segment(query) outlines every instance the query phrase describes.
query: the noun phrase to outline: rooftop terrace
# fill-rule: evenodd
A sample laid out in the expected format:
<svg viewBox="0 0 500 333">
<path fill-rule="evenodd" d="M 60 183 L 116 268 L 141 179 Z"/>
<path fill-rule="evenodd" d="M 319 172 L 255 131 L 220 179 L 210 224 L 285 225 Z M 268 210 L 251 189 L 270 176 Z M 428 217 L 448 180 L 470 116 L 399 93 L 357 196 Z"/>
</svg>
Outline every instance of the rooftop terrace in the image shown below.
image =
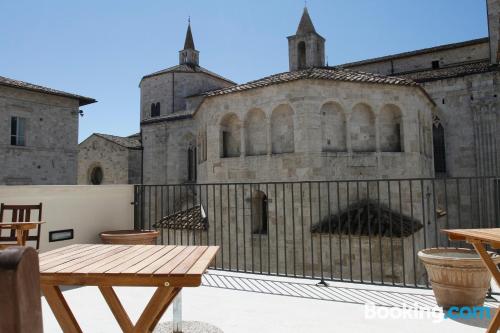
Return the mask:
<svg viewBox="0 0 500 333">
<path fill-rule="evenodd" d="M 329 283 L 329 287 L 316 286 L 317 280 L 297 279 L 215 271 L 211 271 L 205 276 L 202 288 L 183 288 L 183 317 L 185 328 L 193 321 L 207 323 L 225 332 L 241 333 L 246 332 L 381 332 L 484 332 L 489 320 L 464 320 L 444 319 L 444 314 L 439 312 L 431 290 L 354 284 L 350 283 Z M 84 287 L 63 291 L 84 332 L 121 332 L 108 307 L 96 287 Z M 133 321 L 137 319 L 142 309 L 153 293 L 153 288 L 116 288 L 118 294 Z M 43 301 L 44 327 L 45 332 L 62 332 L 47 304 Z M 383 315 L 389 312 L 396 313 L 403 311 L 409 317 L 397 319 L 371 318 L 364 313 L 366 309 L 379 311 Z M 166 327 L 172 319 L 172 311 L 170 308 L 162 318 L 155 332 L 167 332 Z M 496 300 L 489 298 L 485 305 L 495 309 L 498 305 Z M 185 332 L 207 332 L 204 330 L 185 330 Z M 375 307 L 367 308 L 372 303 Z"/>
<path fill-rule="evenodd" d="M 212 208 L 220 209 L 220 201 L 206 205 L 209 230 L 163 230 L 163 234 L 157 241 L 162 244 L 201 245 L 214 242 L 209 236 L 218 236 L 214 244 L 222 246 L 220 255 L 212 266 L 218 268 L 205 274 L 201 288 L 183 288 L 183 316 L 185 332 L 368 332 L 485 332 L 489 319 L 448 319 L 437 305 L 431 289 L 426 288 L 425 277 L 419 270 L 418 261 L 412 263 L 412 255 L 422 247 L 431 247 L 438 244 L 437 233 L 421 244 L 409 242 L 405 248 L 396 247 L 398 235 L 392 235 L 387 239 L 393 251 L 377 254 L 385 241 L 377 235 L 356 237 L 354 229 L 349 230 L 347 242 L 341 234 L 326 234 L 311 240 L 316 244 L 323 244 L 325 251 L 323 256 L 313 256 L 321 265 L 299 263 L 309 242 L 288 237 L 283 233 L 276 233 L 272 224 L 266 230 L 269 234 L 247 232 L 249 239 L 245 242 L 235 233 L 245 220 L 249 225 L 252 219 L 239 217 L 240 224 L 230 229 L 221 228 L 221 216 L 212 212 Z M 134 223 L 148 228 L 152 222 L 167 214 L 168 209 L 151 210 L 157 193 L 166 196 L 174 193 L 170 188 L 155 187 L 147 188 L 127 186 L 13 186 L 0 188 L 0 202 L 22 204 L 43 202 L 45 224 L 42 228 L 41 252 L 79 243 L 99 243 L 99 233 L 106 230 L 134 229 Z M 120 328 L 96 286 L 64 289 L 64 295 L 84 332 L 121 332 Z M 154 288 L 136 287 L 116 287 L 117 294 L 134 322 L 154 292 Z M 47 303 L 42 299 L 44 332 L 58 332 L 62 331 Z M 74 238 L 57 242 L 49 242 L 49 231 L 74 229 Z M 453 215 L 474 217 L 474 213 L 452 205 L 443 207 L 451 224 Z M 173 317 L 170 308 L 160 320 L 156 332 L 171 332 L 168 326 Z M 293 260 L 287 264 L 278 263 L 274 251 L 276 244 L 265 245 L 279 235 L 279 259 L 288 254 Z M 438 230 L 449 224 L 446 220 L 438 225 L 430 220 L 419 232 Z M 142 206 L 144 211 L 134 211 L 134 201 L 140 199 L 138 189 L 149 199 Z M 492 310 L 498 307 L 498 293 L 493 293 L 493 298 L 488 298 L 485 305 Z M 370 241 L 377 246 L 372 254 L 363 252 Z M 189 329 L 194 322 L 210 324 L 212 330 L 198 323 L 198 330 Z M 218 193 L 222 189 L 211 184 L 206 191 Z M 398 265 L 407 272 L 398 279 L 396 275 Z M 363 276 L 358 271 L 359 258 L 363 258 Z M 466 182 L 475 186 L 475 181 L 453 179 L 448 182 Z M 400 253 L 403 249 L 410 256 L 401 262 Z M 317 285 L 323 275 L 329 286 Z M 462 186 L 456 186 L 462 193 L 476 193 L 470 189 L 462 190 Z M 379 269 L 384 271 L 382 283 L 377 276 Z M 238 207 L 250 204 L 252 200 L 238 202 Z M 190 199 L 189 203 L 198 208 L 199 201 Z M 281 205 L 280 201 L 270 196 L 272 203 Z M 299 232 L 311 233 L 309 225 Z M 297 189 L 301 184 L 289 185 L 289 189 Z M 452 199 L 453 193 L 448 186 L 448 198 Z M 412 181 L 421 187 L 424 180 Z M 176 194 L 172 199 L 178 203 L 180 196 Z M 446 245 L 446 237 L 440 236 L 440 240 Z M 329 250 L 339 257 L 328 256 Z M 186 189 L 175 193 L 189 193 Z M 376 261 L 378 254 L 384 260 Z M 406 285 L 408 287 L 394 286 L 390 284 Z M 419 281 L 412 278 L 418 273 Z M 334 244 L 335 238 L 343 241 Z M 327 266 L 332 259 L 335 265 Z M 240 191 L 237 198 L 243 198 Z M 364 219 L 362 214 L 356 220 Z M 270 254 L 271 260 L 264 260 Z M 337 282 L 341 279 L 351 282 Z M 398 318 L 388 318 L 389 314 Z M 231 247 L 240 243 L 238 248 Z M 265 274 L 248 274 L 261 272 Z"/>
</svg>

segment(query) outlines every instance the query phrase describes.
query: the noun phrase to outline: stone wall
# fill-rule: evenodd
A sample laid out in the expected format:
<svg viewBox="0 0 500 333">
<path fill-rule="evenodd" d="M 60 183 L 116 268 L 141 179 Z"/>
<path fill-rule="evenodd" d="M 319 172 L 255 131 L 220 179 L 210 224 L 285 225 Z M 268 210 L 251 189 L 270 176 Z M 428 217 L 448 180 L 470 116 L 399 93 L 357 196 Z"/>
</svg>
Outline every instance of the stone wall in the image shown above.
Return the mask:
<svg viewBox="0 0 500 333">
<path fill-rule="evenodd" d="M 492 64 L 498 64 L 500 61 L 500 4 L 500 0 L 487 0 L 488 10 L 488 24 L 490 39 L 490 56 Z"/>
<path fill-rule="evenodd" d="M 448 48 L 444 47 L 433 50 L 411 53 L 408 55 L 383 57 L 379 59 L 368 60 L 355 63 L 350 63 L 343 66 L 361 71 L 386 75 L 390 75 L 400 73 L 404 73 L 422 70 L 431 69 L 433 61 L 439 61 L 439 66 L 442 67 L 458 63 L 468 62 L 480 59 L 486 60 L 489 59 L 489 41 L 487 37 L 469 42 L 466 42 L 461 45 Z"/>
<path fill-rule="evenodd" d="M 498 151 L 500 144 L 498 132 L 500 120 L 498 114 L 500 107 L 500 72 L 496 71 L 485 73 L 428 82 L 423 84 L 424 88 L 437 103 L 437 114 L 444 128 L 445 134 L 447 169 L 447 175 L 452 177 L 496 175 L 500 172 L 500 163 Z"/>
<path fill-rule="evenodd" d="M 499 87 L 500 73 L 498 69 L 492 68 L 488 72 L 461 75 L 423 80 L 422 85 L 426 91 L 436 104 L 436 114 L 444 129 L 447 176 L 452 177 L 461 177 L 495 175 L 500 172 L 500 163 L 498 151 L 500 136 L 497 136 L 499 123 L 498 111 L 500 107 Z M 489 39 L 485 38 L 448 47 L 443 47 L 402 57 L 397 56 L 379 60 L 375 59 L 356 64 L 345 65 L 352 69 L 385 74 L 403 75 L 411 71 L 432 69 L 432 60 L 439 60 L 441 68 L 450 65 L 485 60 L 489 59 L 490 44 Z M 491 29 L 495 17 L 498 21 L 498 0 L 488 1 L 489 9 L 491 41 L 499 39 L 495 32 L 495 28 Z"/>
<path fill-rule="evenodd" d="M 160 116 L 168 115 L 179 111 L 186 110 L 187 106 L 186 97 L 195 95 L 212 90 L 230 85 L 225 81 L 203 73 L 175 72 L 166 72 L 168 73 L 145 78 L 140 82 L 141 94 L 140 108 L 141 116 L 141 121 L 147 120 L 151 118 L 151 104 L 159 102 L 161 109 Z"/>
<path fill-rule="evenodd" d="M 0 184 L 17 184 L 21 185 L 28 184 L 76 184 L 77 180 L 78 111 L 79 107 L 79 100 L 45 94 L 14 88 L 1 86 L 0 91 L 0 133 L 3 133 L 0 139 Z M 26 146 L 12 146 L 10 142 L 11 120 L 13 116 L 25 118 L 26 122 L 25 136 L 26 140 Z"/>
<path fill-rule="evenodd" d="M 192 112 L 203 100 L 199 98 L 192 98 L 188 101 L 186 97 L 230 85 L 228 82 L 203 73 L 175 72 L 169 72 L 161 75 L 144 78 L 141 82 L 141 129 L 143 134 L 144 160 L 143 164 L 144 170 L 143 184 L 153 184 L 182 183 L 188 181 L 188 149 L 196 146 L 196 133 L 191 117 L 182 114 Z M 151 118 L 150 111 L 151 103 L 159 103 L 161 110 L 159 119 Z M 175 113 L 180 114 L 177 119 Z M 168 116 L 174 116 L 167 120 Z"/>
<path fill-rule="evenodd" d="M 126 148 L 97 135 L 92 135 L 79 145 L 78 160 L 78 184 L 86 185 L 91 184 L 90 178 L 92 170 L 97 167 L 101 168 L 103 172 L 103 179 L 102 184 L 137 184 L 141 183 L 141 157 L 142 151 L 138 149 L 130 149 Z"/>
<path fill-rule="evenodd" d="M 142 125 L 144 164 L 144 175 L 143 184 L 178 184 L 188 181 L 188 150 L 190 146 L 194 147 L 196 143 L 196 136 L 192 119 L 185 119 L 181 120 L 167 121 Z"/>
<path fill-rule="evenodd" d="M 351 183 L 341 182 L 268 184 L 210 185 L 145 187 L 143 191 L 144 205 L 144 226 L 149 227 L 162 217 L 201 204 L 208 219 L 208 230 L 164 230 L 160 240 L 164 244 L 212 244 L 222 246 L 214 265 L 222 269 L 272 273 L 351 280 L 380 281 L 411 284 L 424 282 L 423 270 L 416 257 L 418 250 L 431 245 L 435 237 L 428 225 L 409 237 L 368 236 L 311 233 L 311 228 L 330 216 L 335 215 L 358 202 L 369 200 L 388 208 L 398 216 L 405 216 L 416 221 L 424 221 L 428 210 L 432 211 L 423 198 L 428 190 L 429 183 L 423 184 L 415 180 L 410 190 L 409 182 Z M 265 198 L 266 209 L 259 206 L 263 198 Z M 430 222 L 435 218 L 427 216 Z M 356 223 L 356 216 L 351 219 Z"/>
<path fill-rule="evenodd" d="M 142 150 L 136 149 L 129 149 L 128 166 L 128 184 L 142 184 Z"/>
<path fill-rule="evenodd" d="M 206 99 L 194 117 L 198 131 L 207 131 L 207 161 L 200 160 L 198 167 L 198 182 L 319 180 L 385 178 L 432 177 L 432 105 L 418 88 L 321 81 L 298 81 L 245 92 L 226 95 Z M 236 124 L 243 123 L 241 130 L 234 134 L 232 143 L 240 146 L 240 153 L 223 158 L 222 124 L 230 114 Z M 261 125 L 242 121 L 250 117 L 259 108 Z M 255 154 L 254 142 L 247 137 L 256 137 L 256 128 L 260 128 L 258 142 L 259 155 Z M 263 142 L 267 142 L 267 153 L 263 151 Z M 346 121 L 335 121 L 340 117 Z M 242 139 L 238 140 L 238 133 Z"/>
</svg>

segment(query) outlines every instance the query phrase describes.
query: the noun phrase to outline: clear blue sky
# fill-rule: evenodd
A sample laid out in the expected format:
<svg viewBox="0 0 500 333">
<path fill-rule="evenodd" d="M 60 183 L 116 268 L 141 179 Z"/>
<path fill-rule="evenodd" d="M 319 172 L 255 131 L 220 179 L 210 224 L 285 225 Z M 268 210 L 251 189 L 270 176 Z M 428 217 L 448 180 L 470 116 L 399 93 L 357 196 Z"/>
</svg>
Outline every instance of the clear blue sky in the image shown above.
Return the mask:
<svg viewBox="0 0 500 333">
<path fill-rule="evenodd" d="M 200 53 L 200 65 L 239 83 L 288 70 L 287 37 L 295 33 L 304 5 L 302 0 L 185 0 L 181 1 L 131 0 L 5 0 L 0 2 L 0 75 L 96 98 L 99 102 L 83 108 L 85 115 L 80 122 L 80 141 L 94 132 L 125 135 L 139 131 L 139 81 L 142 76 L 178 63 L 178 51 L 182 48 L 187 24 L 187 16 L 191 16 L 195 44 Z M 308 7 L 317 31 L 327 40 L 326 50 L 330 65 L 342 63 L 487 36 L 486 7 L 484 0 L 308 0 Z"/>
</svg>

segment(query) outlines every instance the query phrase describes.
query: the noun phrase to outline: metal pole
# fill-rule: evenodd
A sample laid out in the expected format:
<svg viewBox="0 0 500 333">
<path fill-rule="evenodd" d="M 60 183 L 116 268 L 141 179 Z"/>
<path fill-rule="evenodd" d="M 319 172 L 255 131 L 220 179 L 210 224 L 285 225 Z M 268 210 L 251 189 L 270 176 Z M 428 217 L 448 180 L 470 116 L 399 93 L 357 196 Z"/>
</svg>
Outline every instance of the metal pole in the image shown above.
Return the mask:
<svg viewBox="0 0 500 333">
<path fill-rule="evenodd" d="M 173 305 L 173 333 L 182 333 L 182 291 L 180 291 L 174 300 Z"/>
</svg>

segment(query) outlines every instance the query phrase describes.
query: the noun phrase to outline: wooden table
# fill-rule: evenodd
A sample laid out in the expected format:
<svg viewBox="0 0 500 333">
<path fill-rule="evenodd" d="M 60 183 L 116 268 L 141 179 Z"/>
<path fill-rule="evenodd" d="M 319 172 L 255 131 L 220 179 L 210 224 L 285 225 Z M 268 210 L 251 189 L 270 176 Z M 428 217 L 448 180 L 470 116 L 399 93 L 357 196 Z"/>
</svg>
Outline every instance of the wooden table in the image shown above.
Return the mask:
<svg viewBox="0 0 500 333">
<path fill-rule="evenodd" d="M 500 249 L 500 228 L 487 228 L 483 229 L 462 229 L 442 230 L 442 232 L 447 233 L 451 241 L 464 241 L 473 245 L 475 249 L 491 273 L 496 282 L 500 285 L 500 273 L 497 266 L 488 254 L 484 246 L 485 244 L 489 245 L 494 249 Z M 500 312 L 497 308 L 496 315 L 490 323 L 486 332 L 489 333 L 497 332 L 500 326 Z"/>
<path fill-rule="evenodd" d="M 40 254 L 40 279 L 41 287 L 46 299 L 61 327 L 65 333 L 82 332 L 76 320 L 62 294 L 59 285 L 98 286 L 113 314 L 124 332 L 151 332 L 170 304 L 183 287 L 196 287 L 201 285 L 202 276 L 220 248 L 216 246 L 172 246 L 150 245 L 107 245 L 77 244 Z M 114 291 L 112 286 L 132 286 L 157 287 L 155 292 L 135 325 L 133 325 Z"/>
<path fill-rule="evenodd" d="M 36 228 L 40 225 L 46 223 L 42 221 L 37 222 L 0 222 L 0 229 L 6 229 L 15 230 L 16 234 L 16 238 L 17 244 L 0 244 L 0 249 L 9 246 L 16 245 L 21 246 L 25 246 L 27 239 L 29 235 L 29 231 Z"/>
</svg>

